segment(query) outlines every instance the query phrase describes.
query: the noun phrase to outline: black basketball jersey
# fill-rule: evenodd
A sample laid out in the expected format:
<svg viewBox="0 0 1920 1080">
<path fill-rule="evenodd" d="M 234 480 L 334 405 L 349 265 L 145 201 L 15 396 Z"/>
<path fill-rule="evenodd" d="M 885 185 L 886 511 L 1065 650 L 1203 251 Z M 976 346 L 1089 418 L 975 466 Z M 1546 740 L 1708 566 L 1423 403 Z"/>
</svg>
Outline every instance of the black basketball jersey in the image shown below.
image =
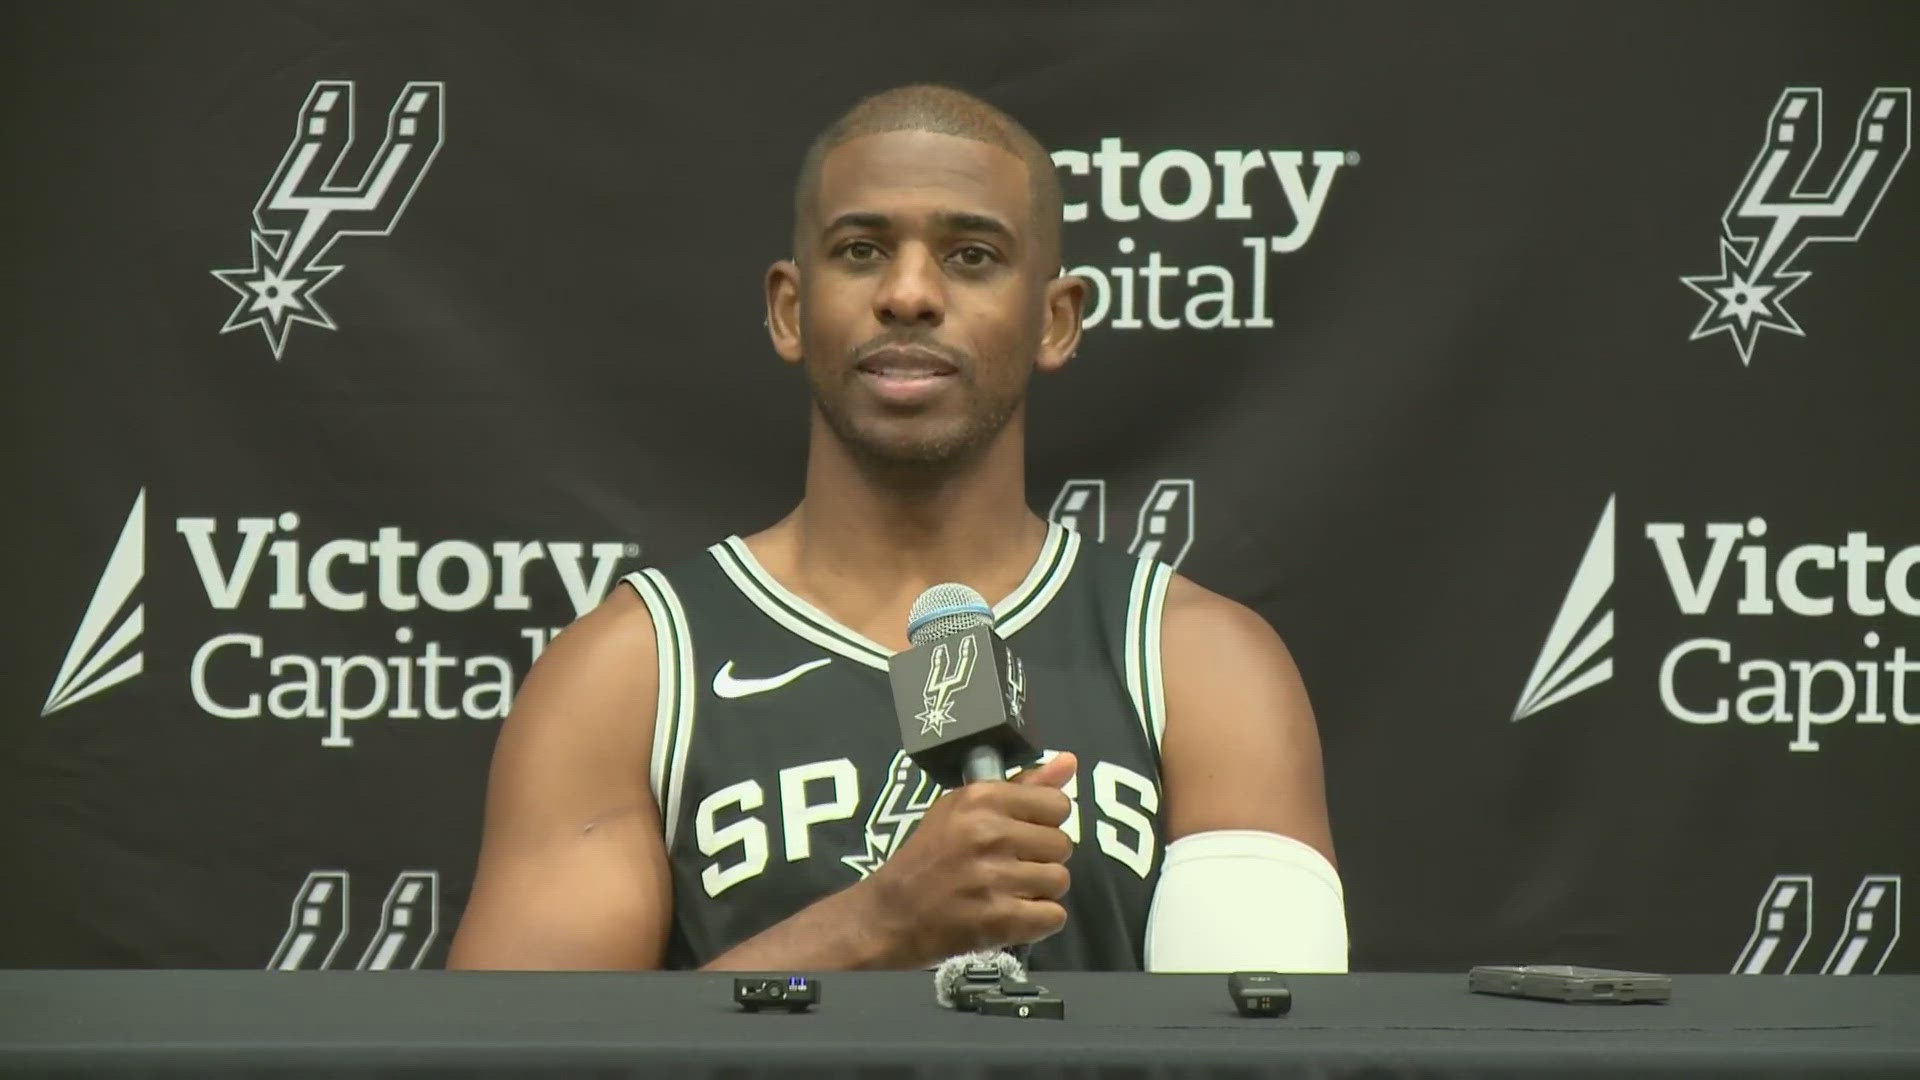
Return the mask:
<svg viewBox="0 0 1920 1080">
<path fill-rule="evenodd" d="M 902 752 L 887 671 L 888 649 L 838 623 L 775 581 L 736 536 L 689 560 L 623 578 L 644 599 L 656 626 L 661 682 L 650 773 L 672 867 L 675 910 L 666 966 L 696 968 L 814 902 L 873 873 L 904 841 L 940 791 Z M 1074 841 L 1066 928 L 1032 948 L 1031 963 L 1036 970 L 1141 970 L 1144 932 L 1161 853 L 1159 747 L 1163 718 L 1159 649 L 1160 614 L 1171 572 L 1164 564 L 1123 554 L 1053 524 L 1036 564 L 1017 589 L 995 607 L 996 628 L 1026 667 L 1029 720 L 1048 751 L 1070 750 L 1078 757 L 1073 814 L 1062 827 Z"/>
</svg>

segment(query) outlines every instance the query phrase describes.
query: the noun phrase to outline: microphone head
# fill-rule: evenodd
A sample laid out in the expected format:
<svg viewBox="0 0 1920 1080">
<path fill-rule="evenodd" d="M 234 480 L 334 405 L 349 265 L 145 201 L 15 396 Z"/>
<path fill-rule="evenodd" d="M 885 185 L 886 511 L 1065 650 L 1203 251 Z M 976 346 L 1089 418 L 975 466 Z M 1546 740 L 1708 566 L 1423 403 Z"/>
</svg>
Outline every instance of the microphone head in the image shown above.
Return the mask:
<svg viewBox="0 0 1920 1080">
<path fill-rule="evenodd" d="M 992 609 L 978 592 L 966 585 L 949 582 L 935 585 L 922 593 L 913 604 L 909 615 L 908 638 L 915 645 L 936 641 L 958 632 L 981 626 L 991 627 L 995 621 Z"/>
<path fill-rule="evenodd" d="M 934 971 L 936 1000 L 942 1007 L 955 1008 L 957 992 L 966 980 L 969 968 L 990 968 L 997 971 L 997 979 L 1026 980 L 1027 972 L 1020 960 L 1005 950 L 993 949 L 960 954 L 942 961 Z"/>
</svg>

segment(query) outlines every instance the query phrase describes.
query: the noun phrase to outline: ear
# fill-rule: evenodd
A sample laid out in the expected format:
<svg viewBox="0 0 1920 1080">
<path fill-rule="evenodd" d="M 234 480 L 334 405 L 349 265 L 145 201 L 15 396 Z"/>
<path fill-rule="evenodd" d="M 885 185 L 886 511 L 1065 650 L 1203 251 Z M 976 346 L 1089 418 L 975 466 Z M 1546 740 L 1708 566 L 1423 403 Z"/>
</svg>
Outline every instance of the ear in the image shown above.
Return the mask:
<svg viewBox="0 0 1920 1080">
<path fill-rule="evenodd" d="M 788 364 L 798 364 L 803 358 L 800 327 L 800 272 L 796 262 L 789 258 L 772 263 L 766 275 L 766 323 L 775 352 Z"/>
<path fill-rule="evenodd" d="M 1083 310 L 1089 291 L 1088 283 L 1084 279 L 1062 273 L 1045 284 L 1042 334 L 1036 367 L 1043 373 L 1052 373 L 1064 367 L 1074 354 L 1081 340 Z"/>
</svg>

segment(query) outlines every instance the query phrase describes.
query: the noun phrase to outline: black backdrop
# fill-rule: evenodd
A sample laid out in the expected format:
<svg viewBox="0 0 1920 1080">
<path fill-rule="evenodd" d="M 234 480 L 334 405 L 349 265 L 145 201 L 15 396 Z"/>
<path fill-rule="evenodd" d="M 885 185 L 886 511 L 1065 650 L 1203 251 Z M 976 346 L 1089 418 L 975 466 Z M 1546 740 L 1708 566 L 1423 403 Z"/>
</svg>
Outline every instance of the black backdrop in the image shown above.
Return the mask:
<svg viewBox="0 0 1920 1080">
<path fill-rule="evenodd" d="M 425 967 L 440 964 L 469 886 L 492 739 L 536 647 L 630 570 L 769 523 L 798 495 L 806 391 L 773 357 L 760 324 L 762 271 L 786 251 L 790 182 L 807 139 L 860 94 L 909 81 L 952 81 L 1007 107 L 1055 151 L 1069 197 L 1068 262 L 1098 281 L 1097 320 L 1073 366 L 1034 388 L 1030 498 L 1107 540 L 1148 544 L 1201 583 L 1256 606 L 1291 644 L 1318 712 L 1358 969 L 1448 969 L 1501 958 L 1702 971 L 1917 971 L 1897 927 L 1916 860 L 1920 517 L 1912 491 L 1919 181 L 1905 165 L 1920 24 L 1910 4 L 1084 4 L 820 5 L 16 3 L 5 8 L 5 328 L 13 551 L 0 756 L 0 965 Z"/>
</svg>

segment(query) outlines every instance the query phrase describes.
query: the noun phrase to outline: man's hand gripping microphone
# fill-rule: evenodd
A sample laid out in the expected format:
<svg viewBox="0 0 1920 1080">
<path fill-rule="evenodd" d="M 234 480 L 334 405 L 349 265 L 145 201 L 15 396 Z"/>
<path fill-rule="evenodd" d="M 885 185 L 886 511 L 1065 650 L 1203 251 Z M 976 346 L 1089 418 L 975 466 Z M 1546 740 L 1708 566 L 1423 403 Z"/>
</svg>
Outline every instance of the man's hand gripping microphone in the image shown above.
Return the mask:
<svg viewBox="0 0 1920 1080">
<path fill-rule="evenodd" d="M 1050 935 L 1062 927 L 1071 843 L 1060 829 L 1072 806 L 1060 786 L 1071 777 L 1076 761 L 1064 753 L 1006 783 L 1007 765 L 1032 765 L 1041 754 L 1026 715 L 1026 669 L 994 631 L 992 611 L 976 591 L 950 583 L 927 590 L 915 603 L 909 623 L 910 648 L 891 658 L 890 677 L 905 752 L 937 783 L 949 790 L 931 806 L 912 834 L 871 879 L 911 943 L 905 952 L 922 964 L 981 949 L 1024 945 Z"/>
</svg>

